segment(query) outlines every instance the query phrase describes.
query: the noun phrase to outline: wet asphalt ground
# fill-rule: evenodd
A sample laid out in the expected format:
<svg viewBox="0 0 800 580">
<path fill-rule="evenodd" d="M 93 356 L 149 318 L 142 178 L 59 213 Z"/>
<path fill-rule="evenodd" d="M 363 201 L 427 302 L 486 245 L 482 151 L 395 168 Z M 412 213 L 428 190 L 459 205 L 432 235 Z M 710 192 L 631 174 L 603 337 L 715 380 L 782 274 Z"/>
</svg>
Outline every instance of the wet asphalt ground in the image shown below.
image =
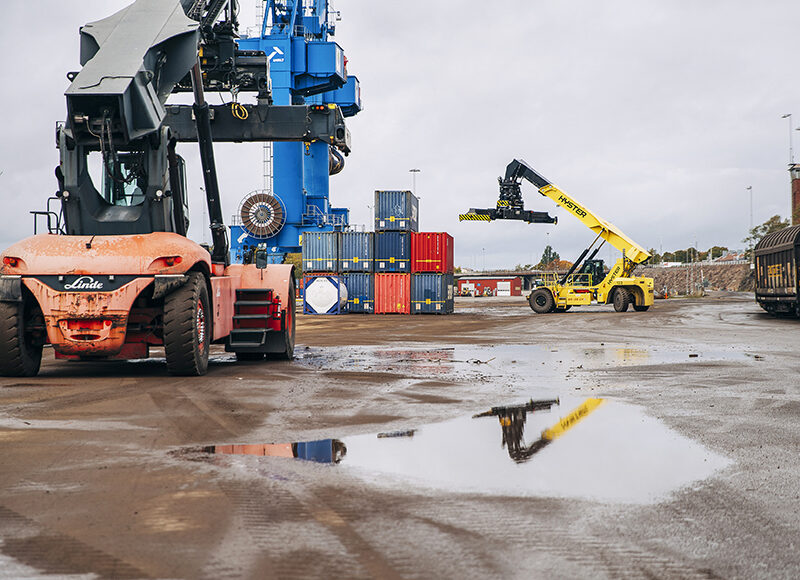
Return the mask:
<svg viewBox="0 0 800 580">
<path fill-rule="evenodd" d="M 617 314 L 607 307 L 577 308 L 563 314 L 534 316 L 523 299 L 461 299 L 453 316 L 381 316 L 299 317 L 297 359 L 290 362 L 238 363 L 217 348 L 206 378 L 167 377 L 163 362 L 57 363 L 47 351 L 41 375 L 34 379 L 0 379 L 0 578 L 487 578 L 800 578 L 800 360 L 800 320 L 769 318 L 744 294 L 720 294 L 705 299 L 659 301 L 650 312 Z M 497 409 L 531 401 L 552 401 L 535 411 Z"/>
</svg>

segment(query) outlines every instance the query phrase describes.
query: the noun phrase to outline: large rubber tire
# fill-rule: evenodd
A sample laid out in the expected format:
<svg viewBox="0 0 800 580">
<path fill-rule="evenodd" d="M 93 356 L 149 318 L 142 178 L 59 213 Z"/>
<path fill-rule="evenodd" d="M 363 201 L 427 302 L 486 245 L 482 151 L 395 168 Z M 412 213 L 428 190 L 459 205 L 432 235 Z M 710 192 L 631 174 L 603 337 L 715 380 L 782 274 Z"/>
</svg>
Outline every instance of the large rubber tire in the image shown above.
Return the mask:
<svg viewBox="0 0 800 580">
<path fill-rule="evenodd" d="M 207 371 L 211 337 L 211 312 L 205 278 L 201 273 L 192 272 L 187 283 L 167 296 L 164 302 L 163 329 L 163 338 L 168 372 L 173 375 L 192 376 L 204 375 Z"/>
<path fill-rule="evenodd" d="M 615 311 L 620 312 L 626 312 L 630 304 L 630 295 L 628 291 L 624 288 L 620 287 L 615 290 L 613 298 L 613 303 Z"/>
<path fill-rule="evenodd" d="M 10 302 L 0 302 L 0 376 L 13 377 L 30 377 L 38 374 L 41 364 L 44 336 L 38 336 L 30 328 L 32 323 L 38 321 L 44 327 L 43 318 L 37 302 L 32 297 L 26 297 L 22 303 Z"/>
<path fill-rule="evenodd" d="M 294 278 L 292 277 L 289 284 L 286 308 L 286 330 L 283 334 L 283 352 L 269 353 L 266 355 L 267 359 L 276 360 L 292 360 L 294 356 L 296 321 L 296 295 Z"/>
<path fill-rule="evenodd" d="M 647 311 L 650 307 L 649 305 L 638 305 L 634 304 L 633 307 L 635 311 L 639 312 L 643 312 Z"/>
<path fill-rule="evenodd" d="M 534 312 L 541 314 L 552 312 L 555 308 L 555 301 L 551 292 L 545 288 L 539 288 L 530 294 L 529 301 L 529 305 Z"/>
</svg>

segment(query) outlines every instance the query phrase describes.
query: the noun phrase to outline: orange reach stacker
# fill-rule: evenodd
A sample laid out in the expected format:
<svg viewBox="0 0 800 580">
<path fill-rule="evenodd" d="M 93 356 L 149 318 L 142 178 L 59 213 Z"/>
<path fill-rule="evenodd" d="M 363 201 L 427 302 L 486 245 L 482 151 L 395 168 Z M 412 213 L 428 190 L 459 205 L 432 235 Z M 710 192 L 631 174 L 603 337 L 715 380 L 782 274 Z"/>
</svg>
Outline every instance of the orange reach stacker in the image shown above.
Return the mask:
<svg viewBox="0 0 800 580">
<path fill-rule="evenodd" d="M 57 170 L 59 211 L 33 212 L 47 218 L 49 233 L 32 236 L 13 245 L 0 255 L 0 376 L 34 376 L 39 370 L 44 344 L 52 344 L 56 358 L 85 360 L 145 358 L 151 346 L 164 346 L 169 373 L 181 375 L 205 374 L 211 343 L 223 344 L 240 359 L 292 358 L 295 338 L 295 291 L 292 265 L 267 265 L 266 249 L 256 250 L 240 264 L 230 264 L 213 153 L 212 141 L 323 141 L 349 153 L 349 136 L 338 106 L 274 106 L 271 101 L 268 56 L 258 51 L 237 50 L 237 0 L 138 0 L 124 10 L 81 28 L 81 72 L 68 74 L 67 121 L 56 128 L 60 160 Z M 176 142 L 198 142 L 214 246 L 209 249 L 187 239 L 188 213 L 183 159 L 176 152 Z M 257 93 L 257 105 L 234 103 L 211 107 L 204 100 L 204 90 Z M 167 104 L 167 97 L 176 92 L 193 92 L 194 105 Z"/>
</svg>

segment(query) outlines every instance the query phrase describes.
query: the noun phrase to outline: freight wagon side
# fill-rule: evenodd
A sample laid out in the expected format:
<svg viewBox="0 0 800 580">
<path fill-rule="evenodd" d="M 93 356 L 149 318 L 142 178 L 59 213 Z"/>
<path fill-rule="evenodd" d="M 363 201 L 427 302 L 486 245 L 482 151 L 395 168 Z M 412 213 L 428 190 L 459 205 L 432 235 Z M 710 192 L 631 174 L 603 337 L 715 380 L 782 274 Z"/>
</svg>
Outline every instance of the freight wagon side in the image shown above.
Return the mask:
<svg viewBox="0 0 800 580">
<path fill-rule="evenodd" d="M 772 314 L 786 313 L 800 315 L 800 303 L 798 303 L 798 285 L 797 270 L 800 253 L 800 226 L 792 226 L 765 236 L 755 247 L 755 294 L 757 303 L 765 310 Z"/>
</svg>

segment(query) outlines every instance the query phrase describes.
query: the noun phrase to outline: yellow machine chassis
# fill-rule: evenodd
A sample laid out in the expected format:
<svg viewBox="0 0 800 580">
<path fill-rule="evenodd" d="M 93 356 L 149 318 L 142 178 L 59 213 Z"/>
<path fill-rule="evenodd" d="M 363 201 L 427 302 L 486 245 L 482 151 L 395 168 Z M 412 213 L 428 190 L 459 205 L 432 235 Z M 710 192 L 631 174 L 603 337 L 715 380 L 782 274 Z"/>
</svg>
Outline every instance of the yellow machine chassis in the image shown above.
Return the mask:
<svg viewBox="0 0 800 580">
<path fill-rule="evenodd" d="M 545 273 L 542 279 L 545 287 L 553 294 L 556 309 L 562 309 L 566 306 L 574 306 L 589 305 L 595 302 L 599 304 L 608 304 L 612 302 L 614 291 L 619 288 L 623 288 L 628 291 L 633 305 L 640 307 L 650 307 L 654 301 L 654 283 L 652 278 L 642 276 L 630 277 L 618 276 L 623 271 L 624 259 L 620 258 L 614 266 L 600 283 L 594 285 L 591 274 L 572 274 L 560 285 L 561 275 L 556 273 Z"/>
</svg>

